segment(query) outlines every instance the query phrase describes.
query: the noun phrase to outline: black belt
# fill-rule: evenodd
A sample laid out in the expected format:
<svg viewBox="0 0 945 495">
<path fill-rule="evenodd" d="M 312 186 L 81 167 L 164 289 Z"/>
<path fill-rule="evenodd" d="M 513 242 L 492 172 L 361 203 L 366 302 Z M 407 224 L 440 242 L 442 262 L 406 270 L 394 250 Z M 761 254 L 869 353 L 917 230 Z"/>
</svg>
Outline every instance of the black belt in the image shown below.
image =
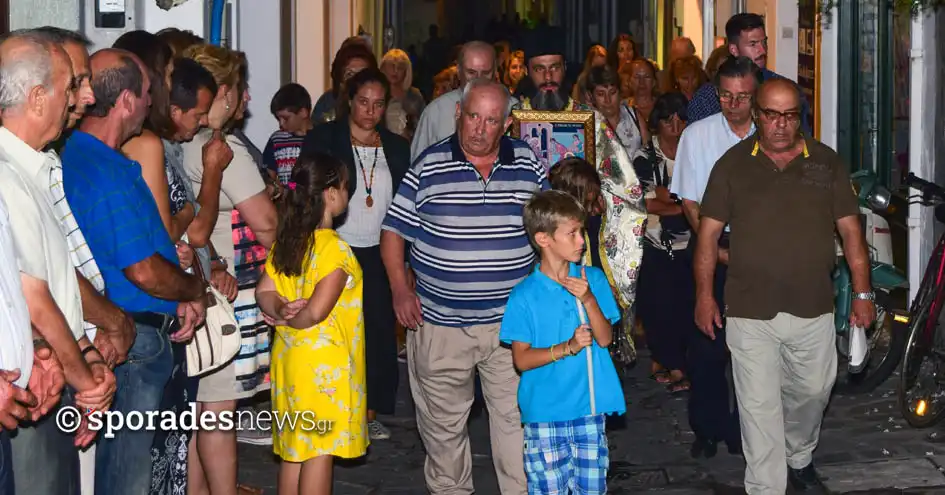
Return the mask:
<svg viewBox="0 0 945 495">
<path fill-rule="evenodd" d="M 152 312 L 131 312 L 129 314 L 135 323 L 147 326 L 153 327 L 159 330 L 164 330 L 165 326 L 168 321 L 173 321 L 174 317 L 170 315 Z"/>
</svg>

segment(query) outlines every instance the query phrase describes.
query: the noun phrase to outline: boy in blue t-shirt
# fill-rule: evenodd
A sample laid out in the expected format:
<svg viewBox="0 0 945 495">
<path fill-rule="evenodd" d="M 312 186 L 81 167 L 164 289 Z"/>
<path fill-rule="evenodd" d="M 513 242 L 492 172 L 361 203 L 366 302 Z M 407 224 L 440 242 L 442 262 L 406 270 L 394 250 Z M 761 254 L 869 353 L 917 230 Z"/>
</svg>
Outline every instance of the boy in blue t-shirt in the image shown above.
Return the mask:
<svg viewBox="0 0 945 495">
<path fill-rule="evenodd" d="M 524 208 L 524 225 L 532 243 L 540 250 L 540 263 L 532 274 L 515 287 L 511 293 L 499 333 L 500 340 L 511 345 L 514 365 L 522 374 L 518 392 L 518 401 L 524 425 L 524 461 L 529 494 L 566 492 L 591 494 L 606 493 L 606 476 L 609 465 L 608 445 L 605 430 L 605 414 L 624 414 L 626 406 L 620 382 L 607 348 L 612 340 L 612 324 L 620 318 L 620 313 L 606 276 L 599 268 L 578 266 L 584 247 L 583 226 L 585 211 L 575 198 L 564 192 L 551 190 L 536 194 Z M 589 373 L 587 352 L 591 354 L 593 374 Z M 583 308 L 583 324 L 579 306 Z"/>
</svg>

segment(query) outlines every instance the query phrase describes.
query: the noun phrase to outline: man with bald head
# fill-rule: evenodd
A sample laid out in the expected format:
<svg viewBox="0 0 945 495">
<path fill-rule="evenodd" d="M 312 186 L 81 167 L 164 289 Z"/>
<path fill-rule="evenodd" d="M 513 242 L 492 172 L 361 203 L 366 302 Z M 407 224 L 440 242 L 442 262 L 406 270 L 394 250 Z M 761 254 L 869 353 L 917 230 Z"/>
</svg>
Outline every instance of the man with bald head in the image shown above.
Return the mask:
<svg viewBox="0 0 945 495">
<path fill-rule="evenodd" d="M 68 493 L 78 484 L 78 459 L 72 436 L 59 431 L 54 420 L 40 418 L 58 404 L 64 376 L 70 387 L 64 394 L 65 404 L 98 409 L 109 408 L 114 391 L 115 378 L 101 356 L 92 345 L 84 331 L 82 302 L 76 273 L 70 261 L 70 249 L 57 212 L 48 194 L 48 177 L 60 167 L 56 153 L 42 153 L 43 149 L 60 135 L 74 101 L 71 61 L 62 48 L 32 31 L 13 32 L 0 43 L 0 113 L 3 123 L 0 133 L 0 194 L 7 205 L 16 205 L 16 214 L 10 217 L 21 282 L 32 325 L 38 338 L 34 343 L 36 351 L 31 369 L 20 369 L 40 403 L 30 411 L 33 422 L 23 426 L 13 441 L 14 461 L 18 490 L 22 493 Z M 83 444 L 91 439 L 86 435 L 80 435 Z M 47 476 L 51 469 L 57 476 Z"/>
<path fill-rule="evenodd" d="M 719 237 L 726 223 L 731 223 L 731 255 L 725 291 L 726 343 L 730 349 L 747 465 L 745 483 L 748 494 L 785 494 L 788 479 L 794 490 L 825 493 L 811 461 L 818 442 L 821 422 L 837 372 L 831 273 L 835 263 L 834 231 L 839 232 L 855 290 L 850 325 L 868 327 L 875 318 L 866 244 L 859 220 L 859 209 L 844 162 L 834 150 L 800 133 L 802 104 L 799 90 L 793 82 L 777 79 L 766 81 L 758 91 L 751 113 L 757 124 L 757 136 L 734 145 L 714 166 L 703 199 L 695 260 L 697 292 L 696 323 L 710 339 L 723 322 L 712 289 Z"/>
<path fill-rule="evenodd" d="M 140 132 L 150 106 L 148 73 L 140 60 L 129 52 L 105 48 L 91 57 L 92 87 L 96 102 L 67 141 L 63 153 L 65 194 L 72 208 L 76 223 L 82 231 L 101 271 L 110 300 L 131 316 L 137 330 L 128 361 L 116 367 L 117 391 L 112 409 L 125 414 L 134 411 L 158 411 L 163 393 L 172 371 L 171 341 L 186 342 L 205 313 L 204 296 L 207 284 L 180 268 L 176 250 L 163 225 L 152 195 L 142 176 L 141 166 L 119 152 L 123 143 Z M 97 446 L 95 479 L 96 495 L 147 493 L 150 486 L 153 431 L 123 429 L 111 438 L 102 438 Z"/>
<path fill-rule="evenodd" d="M 658 75 L 658 88 L 669 87 L 668 80 L 670 76 L 668 68 L 671 67 L 674 61 L 690 56 L 696 55 L 695 47 L 691 39 L 685 36 L 676 38 L 671 41 L 669 53 L 669 59 L 665 69 L 661 70 Z"/>
<path fill-rule="evenodd" d="M 457 133 L 427 149 L 406 174 L 383 222 L 380 250 L 391 285 L 395 312 L 403 327 L 414 330 L 407 334 L 408 371 L 419 430 L 427 455 L 424 472 L 430 494 L 472 494 L 471 459 L 466 423 L 473 400 L 474 373 L 478 370 L 489 413 L 493 457 L 501 494 L 526 494 L 523 460 L 523 432 L 516 397 L 519 379 L 513 367 L 510 349 L 499 346 L 498 331 L 511 289 L 529 274 L 535 257 L 522 223 L 522 208 L 535 192 L 549 188 L 545 169 L 525 142 L 503 135 L 510 122 L 510 98 L 507 89 L 490 78 L 474 79 L 465 85 L 456 111 Z M 416 285 L 410 284 L 404 264 L 407 258 L 416 274 Z"/>
<path fill-rule="evenodd" d="M 460 88 L 442 95 L 431 102 L 424 110 L 420 117 L 411 145 L 411 160 L 414 161 L 430 146 L 452 135 L 456 129 L 456 109 L 462 95 L 462 89 L 468 82 L 478 78 L 494 79 L 496 74 L 496 54 L 493 45 L 480 41 L 473 41 L 464 45 L 460 51 L 458 58 L 458 74 L 460 81 Z M 513 103 L 517 102 L 512 97 Z"/>
<path fill-rule="evenodd" d="M 691 39 L 687 37 L 678 37 L 672 40 L 670 48 L 670 62 L 690 56 L 694 56 L 696 53 L 695 47 Z"/>
</svg>

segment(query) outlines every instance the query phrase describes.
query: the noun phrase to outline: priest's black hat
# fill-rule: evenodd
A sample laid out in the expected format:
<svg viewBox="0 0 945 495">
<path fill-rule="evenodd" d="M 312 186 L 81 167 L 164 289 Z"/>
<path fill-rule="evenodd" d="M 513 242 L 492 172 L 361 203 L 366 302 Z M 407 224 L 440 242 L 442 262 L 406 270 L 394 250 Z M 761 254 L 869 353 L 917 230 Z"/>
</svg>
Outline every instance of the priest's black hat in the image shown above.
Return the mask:
<svg viewBox="0 0 945 495">
<path fill-rule="evenodd" d="M 534 57 L 549 55 L 557 55 L 566 56 L 565 39 L 566 37 L 564 32 L 561 28 L 550 26 L 545 27 L 537 27 L 527 32 L 524 38 L 523 48 L 525 53 L 526 61 Z"/>
</svg>

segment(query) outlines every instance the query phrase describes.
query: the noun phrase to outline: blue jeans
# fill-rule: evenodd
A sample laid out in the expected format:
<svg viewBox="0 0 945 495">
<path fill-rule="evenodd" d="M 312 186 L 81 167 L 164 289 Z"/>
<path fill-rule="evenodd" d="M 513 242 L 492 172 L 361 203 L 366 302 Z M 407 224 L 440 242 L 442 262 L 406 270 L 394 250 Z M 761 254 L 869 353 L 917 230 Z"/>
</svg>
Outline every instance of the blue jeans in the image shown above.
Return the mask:
<svg viewBox="0 0 945 495">
<path fill-rule="evenodd" d="M 14 477 L 17 481 L 17 491 L 22 494 L 39 493 L 53 495 L 78 495 L 80 491 L 80 479 L 78 451 L 74 445 L 74 435 L 63 432 L 57 425 L 56 418 L 60 407 L 70 407 L 74 405 L 73 390 L 69 385 L 63 389 L 60 404 L 37 422 L 22 421 L 18 429 L 11 434 Z M 55 473 L 55 477 L 48 474 Z"/>
<path fill-rule="evenodd" d="M 126 415 L 133 411 L 139 411 L 146 417 L 147 411 L 158 411 L 165 387 L 168 383 L 173 369 L 173 357 L 171 344 L 166 328 L 156 328 L 138 323 L 136 327 L 137 335 L 128 355 L 128 360 L 114 370 L 117 382 L 117 390 L 111 410 Z M 149 492 L 152 471 L 151 448 L 155 432 L 143 428 L 135 432 L 127 429 L 115 431 L 113 438 L 104 438 L 105 431 L 100 432 L 96 452 L 95 479 L 95 495 L 114 495 L 145 494 Z"/>
<path fill-rule="evenodd" d="M 9 432 L 0 428 L 0 495 L 15 495 L 14 482 L 14 478 L 12 460 L 12 449 Z"/>
</svg>

